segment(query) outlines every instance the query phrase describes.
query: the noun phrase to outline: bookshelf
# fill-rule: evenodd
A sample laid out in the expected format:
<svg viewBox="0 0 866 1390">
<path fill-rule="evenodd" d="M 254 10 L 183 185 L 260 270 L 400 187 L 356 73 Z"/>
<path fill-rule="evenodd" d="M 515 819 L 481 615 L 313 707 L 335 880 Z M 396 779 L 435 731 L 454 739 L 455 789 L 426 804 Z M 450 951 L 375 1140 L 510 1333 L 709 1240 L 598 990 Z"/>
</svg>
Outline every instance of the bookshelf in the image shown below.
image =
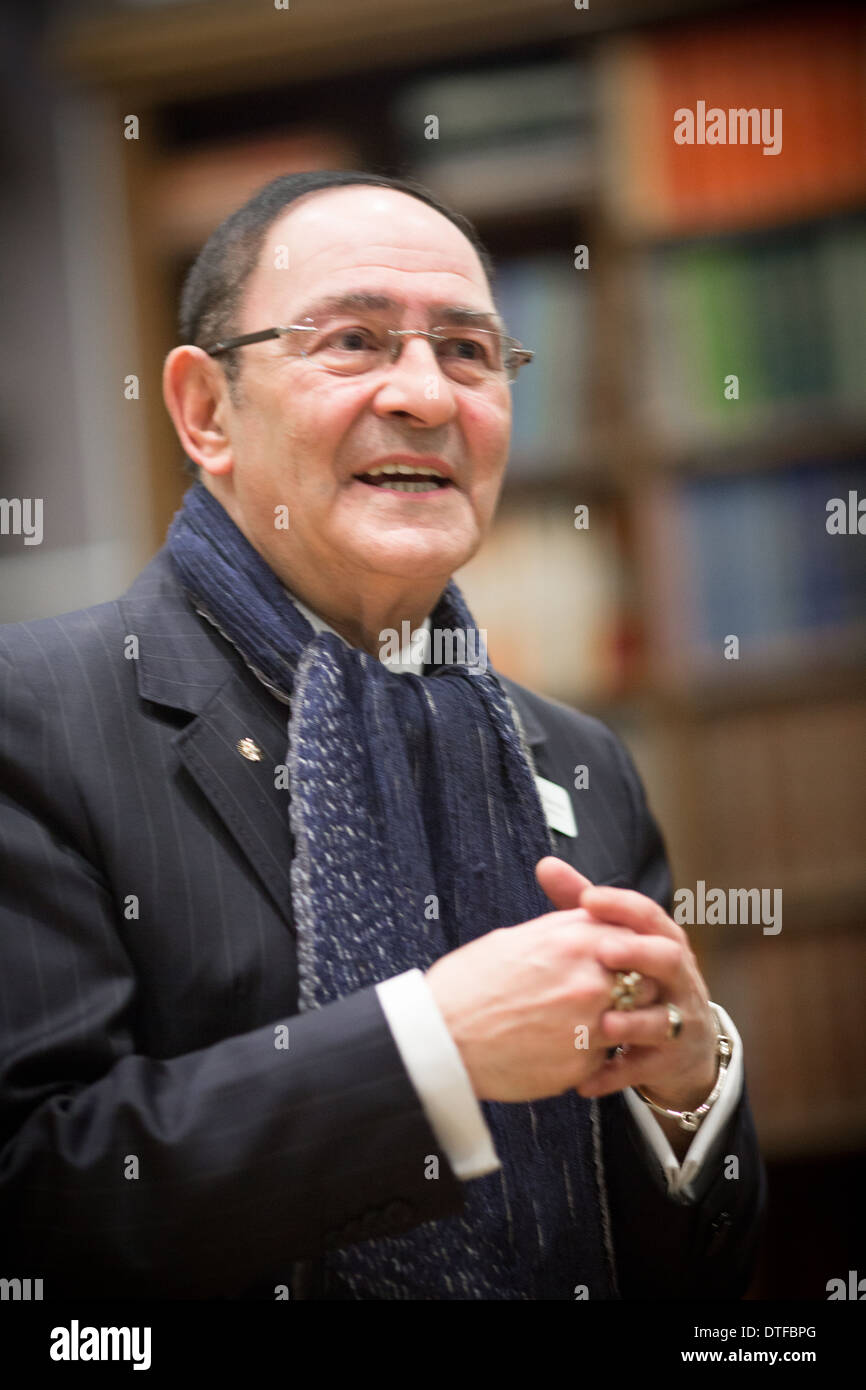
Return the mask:
<svg viewBox="0 0 866 1390">
<path fill-rule="evenodd" d="M 642 711 L 627 710 L 621 723 L 641 766 L 671 845 L 675 884 L 723 888 L 772 886 L 782 893 L 782 931 L 771 937 L 756 923 L 695 926 L 691 934 L 710 985 L 742 1022 L 750 1088 L 765 1154 L 781 1162 L 861 1149 L 866 1141 L 866 1086 L 856 1057 L 866 1017 L 861 971 L 866 907 L 864 756 L 866 745 L 866 552 L 861 535 L 828 535 L 825 505 L 838 486 L 866 493 L 866 393 L 863 273 L 866 224 L 864 25 L 861 12 L 834 5 L 817 25 L 796 8 L 778 28 L 770 15 L 736 24 L 724 17 L 613 37 L 599 56 L 605 145 L 601 173 L 612 255 L 630 289 L 623 342 L 630 344 L 622 448 L 634 464 L 624 503 L 632 511 L 643 649 Z M 757 149 L 673 146 L 671 114 L 702 99 L 721 107 L 783 108 L 790 156 L 764 157 Z M 739 634 L 739 658 L 724 660 L 725 635 Z M 730 372 L 738 376 L 739 398 L 727 398 L 723 387 Z"/>
<path fill-rule="evenodd" d="M 158 12 L 116 5 L 64 19 L 49 40 L 48 59 L 64 79 L 101 90 L 115 119 L 137 112 L 141 137 L 124 143 L 123 203 L 133 232 L 133 275 L 141 373 L 154 384 L 174 336 L 174 304 L 185 268 L 211 227 L 275 172 L 326 165 L 415 173 L 474 219 L 502 269 L 496 285 L 514 332 L 544 353 L 515 386 L 515 449 L 495 533 L 460 577 L 502 669 L 533 687 L 596 713 L 621 730 L 635 754 L 670 845 L 676 883 L 782 887 L 785 928 L 772 940 L 753 927 L 697 928 L 693 936 L 711 986 L 742 1027 L 758 1124 L 770 1158 L 862 1145 L 866 1099 L 853 1040 L 863 1020 L 864 817 L 864 538 L 822 534 L 815 508 L 829 486 L 866 491 L 866 82 L 866 29 L 856 6 L 825 6 L 818 26 L 810 9 L 675 3 L 613 3 L 579 12 L 555 0 L 332 1 L 326 25 L 319 6 L 294 3 L 286 14 L 233 4 L 161 5 Z M 718 105 L 784 106 L 790 159 L 739 148 L 669 148 L 669 111 L 712 89 L 723 56 L 726 78 Z M 145 401 L 153 549 L 185 488 L 176 439 L 154 388 Z M 549 626 L 530 641 L 514 642 L 513 612 L 548 613 Z M 423 140 L 423 120 L 434 102 L 442 128 L 437 144 Z M 740 659 L 724 661 L 719 640 L 741 627 Z M 729 371 L 740 376 L 740 400 L 724 400 L 720 382 Z M 792 1058 L 809 1057 L 800 1091 L 791 1091 Z M 574 247 L 589 246 L 589 270 L 574 268 Z M 589 506 L 590 527 L 574 528 L 575 505 Z M 802 980 L 821 982 L 811 1004 Z"/>
</svg>

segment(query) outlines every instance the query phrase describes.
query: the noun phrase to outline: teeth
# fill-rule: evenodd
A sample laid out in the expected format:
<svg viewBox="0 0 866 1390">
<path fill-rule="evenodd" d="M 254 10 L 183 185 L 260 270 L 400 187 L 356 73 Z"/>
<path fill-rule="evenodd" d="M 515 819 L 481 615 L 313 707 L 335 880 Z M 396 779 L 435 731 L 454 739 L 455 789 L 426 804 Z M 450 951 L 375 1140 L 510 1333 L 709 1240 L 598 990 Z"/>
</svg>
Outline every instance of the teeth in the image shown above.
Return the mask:
<svg viewBox="0 0 866 1390">
<path fill-rule="evenodd" d="M 366 475 L 371 477 L 383 475 L 394 476 L 399 475 L 444 476 L 441 471 L 431 467 L 408 464 L 387 464 L 367 471 Z"/>
<path fill-rule="evenodd" d="M 431 490 L 427 483 L 416 481 L 395 481 L 381 485 L 380 490 L 395 490 L 403 492 L 427 492 Z"/>
</svg>

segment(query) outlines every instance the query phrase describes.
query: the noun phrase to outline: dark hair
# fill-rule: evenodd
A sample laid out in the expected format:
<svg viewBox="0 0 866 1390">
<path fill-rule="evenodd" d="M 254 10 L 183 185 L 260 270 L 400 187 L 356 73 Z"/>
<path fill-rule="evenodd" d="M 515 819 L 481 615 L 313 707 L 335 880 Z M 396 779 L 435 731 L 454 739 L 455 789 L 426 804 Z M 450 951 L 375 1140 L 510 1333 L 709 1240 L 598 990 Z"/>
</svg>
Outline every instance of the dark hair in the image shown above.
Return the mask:
<svg viewBox="0 0 866 1390">
<path fill-rule="evenodd" d="M 248 281 L 256 267 L 268 230 L 285 208 L 306 194 L 330 188 L 367 185 L 398 190 L 429 205 L 456 225 L 472 244 L 489 279 L 493 278 L 493 261 L 471 222 L 439 201 L 432 193 L 412 180 L 349 170 L 319 170 L 280 176 L 261 188 L 243 205 L 222 222 L 209 237 L 186 276 L 180 298 L 178 323 L 181 342 L 203 347 L 237 334 L 236 322 Z M 230 350 L 220 357 L 233 394 L 241 366 L 236 351 Z"/>
</svg>

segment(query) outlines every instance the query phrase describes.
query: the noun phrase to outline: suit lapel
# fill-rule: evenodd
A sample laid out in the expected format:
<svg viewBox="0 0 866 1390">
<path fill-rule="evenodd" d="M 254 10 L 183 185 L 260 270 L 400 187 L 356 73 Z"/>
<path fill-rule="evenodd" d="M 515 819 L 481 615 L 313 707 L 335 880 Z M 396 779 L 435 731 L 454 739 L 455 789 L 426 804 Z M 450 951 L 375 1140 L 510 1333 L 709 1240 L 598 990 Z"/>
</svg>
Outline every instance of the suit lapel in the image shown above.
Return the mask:
<svg viewBox="0 0 866 1390">
<path fill-rule="evenodd" d="M 288 817 L 289 795 L 286 786 L 277 787 L 278 770 L 284 767 L 286 758 L 288 705 L 281 723 L 252 691 L 243 675 L 235 670 L 222 685 L 204 711 L 176 736 L 175 744 L 187 770 L 248 859 L 276 907 L 293 928 L 290 868 L 293 850 Z"/>
<path fill-rule="evenodd" d="M 531 756 L 534 773 L 557 783 L 557 771 L 550 766 L 548 734 L 528 702 L 520 686 L 497 673 L 499 679 L 517 712 Z M 557 857 L 577 867 L 574 856 L 575 839 L 551 829 L 550 833 Z"/>
<path fill-rule="evenodd" d="M 585 810 L 576 803 L 570 784 L 573 771 L 563 764 L 562 757 L 557 755 L 556 741 L 551 739 L 521 687 L 500 674 L 499 679 L 504 686 L 518 713 L 531 754 L 535 773 L 564 788 L 570 798 L 578 830 L 578 836 L 570 836 L 552 828 L 550 833 L 555 855 L 586 875 L 585 847 L 580 838 L 580 822 Z"/>
<path fill-rule="evenodd" d="M 274 697 L 248 669 L 234 647 L 191 607 L 175 576 L 167 553 L 163 548 L 121 601 L 127 631 L 138 639 L 137 677 L 140 696 L 149 702 L 193 715 L 173 740 L 188 775 L 219 818 L 288 925 L 293 928 L 290 869 L 293 850 L 288 818 L 289 790 L 277 786 L 275 769 L 286 763 L 289 707 Z"/>
</svg>

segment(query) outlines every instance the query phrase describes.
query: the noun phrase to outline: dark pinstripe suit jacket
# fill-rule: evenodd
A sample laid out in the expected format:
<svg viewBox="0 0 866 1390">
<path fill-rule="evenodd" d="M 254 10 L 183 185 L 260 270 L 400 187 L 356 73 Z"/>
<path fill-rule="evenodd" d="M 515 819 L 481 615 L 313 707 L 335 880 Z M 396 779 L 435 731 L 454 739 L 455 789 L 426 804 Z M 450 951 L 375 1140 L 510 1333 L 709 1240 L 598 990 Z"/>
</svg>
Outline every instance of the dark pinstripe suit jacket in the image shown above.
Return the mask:
<svg viewBox="0 0 866 1390">
<path fill-rule="evenodd" d="M 299 1017 L 286 792 L 275 787 L 274 766 L 285 761 L 287 707 L 266 691 L 223 637 L 189 607 L 163 549 L 122 599 L 66 616 L 0 628 L 0 953 L 0 1199 L 4 1276 L 43 1277 L 46 1296 L 274 1297 L 275 1284 L 289 1284 L 293 1296 L 316 1296 L 318 1258 L 328 1247 L 401 1231 L 460 1210 L 463 1187 L 441 1154 L 439 1181 L 424 1179 L 424 1156 L 439 1150 L 372 988 Z M 690 1207 L 670 1199 L 619 1094 L 600 1101 L 606 1177 L 620 1288 L 623 1297 L 739 1296 L 748 1280 L 764 1196 L 764 1177 L 746 1097 L 702 1178 L 702 1199 Z M 671 889 L 663 849 L 632 765 L 619 742 L 598 722 L 509 683 L 540 774 L 570 788 L 576 763 L 591 766 L 591 787 L 577 799 L 578 838 L 558 837 L 558 852 L 596 882 L 628 883 L 666 903 Z M 732 1152 L 740 1158 L 740 1181 L 725 1181 L 721 1159 Z M 237 751 L 243 737 L 260 746 L 262 761 L 249 761 Z M 275 1047 L 275 1025 L 288 1021 L 289 1050 Z"/>
</svg>

